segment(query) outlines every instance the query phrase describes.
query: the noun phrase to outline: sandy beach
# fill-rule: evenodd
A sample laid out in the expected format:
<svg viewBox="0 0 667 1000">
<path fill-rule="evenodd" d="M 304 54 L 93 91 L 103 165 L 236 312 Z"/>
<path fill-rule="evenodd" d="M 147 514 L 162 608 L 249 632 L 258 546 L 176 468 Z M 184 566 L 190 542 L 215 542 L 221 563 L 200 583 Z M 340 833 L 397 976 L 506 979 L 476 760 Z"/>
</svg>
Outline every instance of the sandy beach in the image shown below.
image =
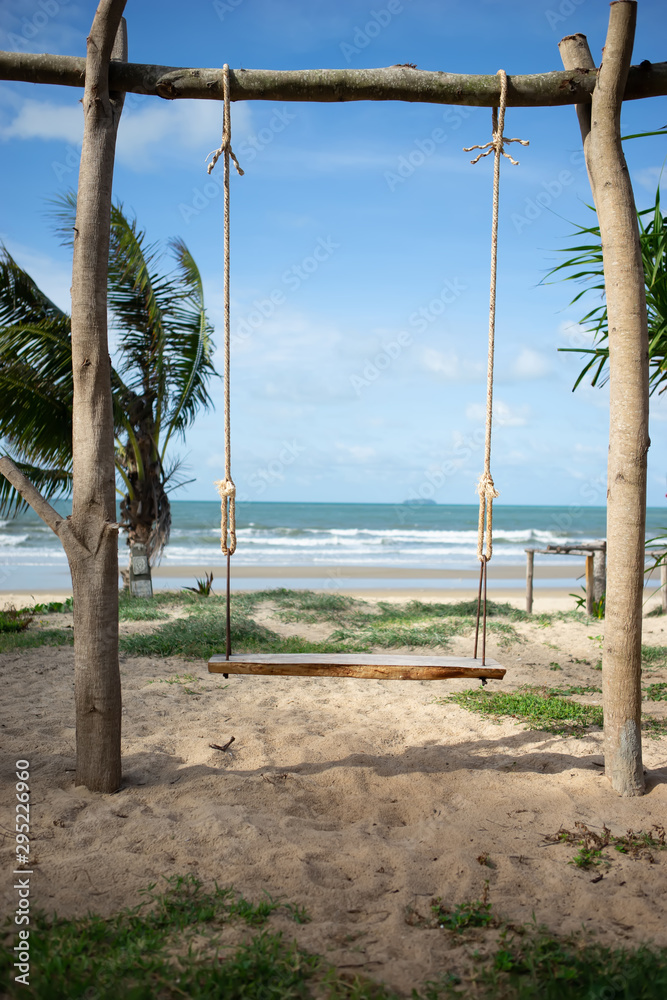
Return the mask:
<svg viewBox="0 0 667 1000">
<path fill-rule="evenodd" d="M 492 719 L 439 700 L 471 685 L 466 681 L 410 682 L 213 676 L 203 660 L 122 655 L 124 783 L 119 793 L 105 797 L 74 786 L 73 649 L 69 646 L 18 651 L 1 655 L 3 790 L 0 821 L 6 833 L 13 823 L 9 783 L 16 759 L 30 760 L 33 813 L 33 904 L 60 914 L 111 913 L 140 901 L 140 891 L 160 877 L 195 872 L 207 883 L 231 884 L 253 899 L 265 892 L 305 905 L 313 922 L 284 928 L 306 948 L 327 956 L 339 969 L 363 972 L 405 992 L 449 965 L 454 945 L 435 931 L 425 931 L 410 915 L 426 913 L 434 896 L 453 904 L 487 895 L 496 912 L 516 924 L 536 919 L 560 934 L 588 928 L 604 942 L 667 944 L 667 852 L 654 851 L 635 858 L 611 851 L 600 869 L 582 871 L 570 863 L 576 848 L 544 839 L 580 822 L 597 831 L 649 830 L 667 817 L 667 738 L 644 741 L 648 793 L 643 798 L 619 799 L 603 776 L 601 730 L 575 739 L 532 730 L 510 718 Z M 508 669 L 503 682 L 489 682 L 494 690 L 515 691 L 524 684 L 600 686 L 599 645 L 604 623 L 557 620 L 547 626 L 536 621 L 516 624 L 519 639 L 508 645 L 494 632 L 487 651 Z M 315 639 L 332 629 L 323 624 L 284 623 L 269 600 L 256 608 L 255 619 L 282 634 Z M 644 644 L 664 645 L 667 637 L 664 617 L 645 618 Z M 454 655 L 470 655 L 470 637 L 460 635 L 447 648 Z M 152 622 L 123 622 L 123 635 L 150 630 Z M 42 623 L 67 628 L 73 619 L 63 614 L 43 617 Z M 14 839 L 5 835 L 1 854 L 7 871 L 10 865 Z M 0 891 L 4 911 L 13 903 L 10 881 Z M 664 719 L 666 702 L 651 702 L 646 711 Z M 666 667 L 651 669 L 650 682 L 665 681 Z M 599 693 L 576 698 L 584 704 L 599 704 Z M 233 738 L 233 746 L 226 752 L 211 748 Z M 557 611 L 566 596 L 549 605 Z"/>
</svg>

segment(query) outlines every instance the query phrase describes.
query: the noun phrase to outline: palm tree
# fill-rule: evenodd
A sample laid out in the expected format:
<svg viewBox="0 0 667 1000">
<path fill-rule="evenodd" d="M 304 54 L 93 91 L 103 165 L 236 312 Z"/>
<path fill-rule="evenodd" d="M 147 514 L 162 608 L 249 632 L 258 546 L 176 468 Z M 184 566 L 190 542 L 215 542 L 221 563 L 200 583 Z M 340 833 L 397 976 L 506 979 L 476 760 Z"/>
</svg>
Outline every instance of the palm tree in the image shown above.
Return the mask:
<svg viewBox="0 0 667 1000">
<path fill-rule="evenodd" d="M 122 522 L 132 552 L 142 545 L 151 565 L 159 558 L 169 538 L 171 520 L 169 492 L 183 484 L 178 475 L 179 461 L 167 462 L 167 450 L 173 436 L 183 436 L 199 410 L 211 406 L 208 385 L 213 375 L 211 326 L 206 316 L 201 275 L 184 241 L 172 238 L 167 245 L 176 267 L 166 274 L 159 270 L 161 248 L 147 243 L 145 234 L 118 204 L 112 207 L 108 297 L 112 331 L 117 335 L 116 362 L 111 371 L 116 447 L 116 465 Z M 71 488 L 72 380 L 69 316 L 53 304 L 4 248 L 0 248 L 0 432 L 9 455 L 46 497 L 67 496 Z M 72 193 L 56 202 L 57 229 L 70 243 L 77 201 Z M 0 477 L 0 514 L 16 513 L 24 503 L 5 478 Z"/>
</svg>

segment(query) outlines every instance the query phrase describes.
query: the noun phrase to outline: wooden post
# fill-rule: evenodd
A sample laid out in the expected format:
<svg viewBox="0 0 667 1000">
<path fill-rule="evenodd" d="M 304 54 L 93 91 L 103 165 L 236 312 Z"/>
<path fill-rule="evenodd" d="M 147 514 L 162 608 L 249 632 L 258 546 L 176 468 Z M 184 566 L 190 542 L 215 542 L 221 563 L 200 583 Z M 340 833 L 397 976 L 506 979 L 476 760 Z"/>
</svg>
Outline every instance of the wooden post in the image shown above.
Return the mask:
<svg viewBox="0 0 667 1000">
<path fill-rule="evenodd" d="M 525 549 L 527 558 L 526 569 L 526 613 L 532 613 L 533 603 L 533 585 L 534 563 L 534 550 L 530 549 Z"/>
<path fill-rule="evenodd" d="M 595 586 L 594 579 L 594 555 L 590 554 L 586 556 L 585 578 L 586 596 L 586 613 L 593 616 L 594 610 L 594 590 Z"/>
<path fill-rule="evenodd" d="M 593 571 L 594 583 L 593 592 L 594 598 L 597 602 L 606 594 L 606 543 L 603 539 L 600 543 L 600 548 L 596 549 L 593 555 Z"/>
<path fill-rule="evenodd" d="M 621 109 L 633 46 L 637 8 L 636 0 L 617 0 L 610 5 L 609 24 L 603 59 L 592 96 L 590 116 L 579 114 L 585 157 L 600 228 L 608 322 L 610 431 L 608 461 L 607 520 L 608 567 L 602 685 L 603 693 L 606 774 L 616 792 L 627 797 L 644 793 L 641 735 L 641 647 L 646 497 L 646 455 L 648 448 L 648 330 L 644 275 L 635 202 L 621 141 Z M 562 39 L 560 46 L 565 68 L 582 67 L 581 52 L 586 40 L 582 35 Z"/>
<path fill-rule="evenodd" d="M 661 595 L 662 613 L 667 615 L 667 562 L 665 561 L 667 558 L 666 554 L 660 564 L 660 575 Z"/>
</svg>

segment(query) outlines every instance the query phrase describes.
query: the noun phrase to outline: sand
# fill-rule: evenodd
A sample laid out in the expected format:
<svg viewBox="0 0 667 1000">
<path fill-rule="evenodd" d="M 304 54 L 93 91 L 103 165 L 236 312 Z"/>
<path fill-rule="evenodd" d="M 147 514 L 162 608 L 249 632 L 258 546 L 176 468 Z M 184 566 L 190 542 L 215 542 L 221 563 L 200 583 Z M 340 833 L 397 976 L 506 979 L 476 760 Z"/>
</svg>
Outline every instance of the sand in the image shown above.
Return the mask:
<svg viewBox="0 0 667 1000">
<path fill-rule="evenodd" d="M 120 793 L 105 797 L 74 786 L 73 651 L 68 647 L 39 649 L 0 656 L 2 773 L 2 870 L 13 869 L 13 762 L 24 757 L 31 763 L 33 904 L 69 916 L 93 910 L 106 915 L 140 900 L 140 890 L 163 876 L 195 872 L 207 883 L 231 884 L 253 899 L 265 892 L 305 905 L 313 922 L 299 927 L 284 919 L 284 930 L 304 946 L 327 956 L 343 971 L 366 973 L 406 992 L 447 966 L 460 939 L 416 926 L 412 913 L 428 914 L 431 899 L 439 895 L 447 906 L 482 897 L 487 879 L 489 899 L 498 915 L 519 924 L 534 918 L 560 934 L 588 928 L 606 943 L 667 945 L 667 850 L 637 860 L 608 850 L 609 864 L 589 872 L 568 864 L 576 848 L 544 839 L 580 821 L 599 831 L 605 823 L 616 835 L 667 821 L 667 739 L 645 740 L 648 794 L 635 800 L 616 797 L 603 774 L 600 732 L 576 740 L 530 730 L 512 720 L 492 721 L 436 699 L 469 686 L 464 682 L 398 682 L 210 676 L 203 661 L 122 657 L 124 782 Z M 494 690 L 512 690 L 525 683 L 601 685 L 596 663 L 603 623 L 588 626 L 568 621 L 541 628 L 534 624 L 517 626 L 525 641 L 503 649 L 492 636 L 488 651 L 508 668 L 505 681 L 490 683 Z M 281 625 L 266 606 L 258 614 L 279 632 L 315 635 L 321 626 Z M 645 644 L 667 644 L 664 618 L 645 619 Z M 2 913 L 15 907 L 10 877 L 0 887 Z M 456 638 L 451 653 L 469 655 L 469 639 Z M 667 702 L 646 704 L 652 714 L 665 717 Z M 652 669 L 646 681 L 665 681 L 666 669 Z M 227 753 L 210 748 L 235 736 Z M 124 629 L 146 629 L 150 623 L 126 623 Z"/>
</svg>

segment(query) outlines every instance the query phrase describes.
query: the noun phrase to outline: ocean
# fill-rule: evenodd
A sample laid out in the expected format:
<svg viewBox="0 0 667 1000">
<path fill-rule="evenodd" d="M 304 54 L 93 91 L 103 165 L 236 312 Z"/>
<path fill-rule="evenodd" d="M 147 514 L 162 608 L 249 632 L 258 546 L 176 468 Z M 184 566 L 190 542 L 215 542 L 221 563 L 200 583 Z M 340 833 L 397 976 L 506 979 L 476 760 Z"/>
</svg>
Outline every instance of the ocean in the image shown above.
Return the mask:
<svg viewBox="0 0 667 1000">
<path fill-rule="evenodd" d="M 233 567 L 304 567 L 304 577 L 281 580 L 279 576 L 257 582 L 262 586 L 321 586 L 313 572 L 318 568 L 338 567 L 338 575 L 344 579 L 346 567 L 366 567 L 370 571 L 367 583 L 356 573 L 355 586 L 434 586 L 415 577 L 411 581 L 374 579 L 372 570 L 407 569 L 475 571 L 476 567 L 477 505 L 285 503 L 244 502 L 237 505 L 237 551 L 233 558 Z M 497 504 L 494 508 L 494 566 L 519 567 L 525 563 L 524 548 L 569 542 L 584 543 L 605 537 L 605 507 L 512 506 Z M 30 510 L 13 519 L 0 521 L 0 590 L 58 589 L 70 587 L 67 563 L 57 538 Z M 186 567 L 222 567 L 224 559 L 220 551 L 219 506 L 216 502 L 173 501 L 171 539 L 163 557 L 157 586 L 182 585 Z M 647 512 L 647 538 L 667 532 L 667 509 L 650 507 Z M 568 564 L 568 556 L 540 557 L 551 565 Z M 119 546 L 120 565 L 127 565 L 128 552 L 123 536 Z M 244 569 L 243 587 L 255 585 Z M 70 506 L 58 502 L 57 507 L 65 514 Z M 511 586 L 522 586 L 515 577 Z"/>
</svg>

